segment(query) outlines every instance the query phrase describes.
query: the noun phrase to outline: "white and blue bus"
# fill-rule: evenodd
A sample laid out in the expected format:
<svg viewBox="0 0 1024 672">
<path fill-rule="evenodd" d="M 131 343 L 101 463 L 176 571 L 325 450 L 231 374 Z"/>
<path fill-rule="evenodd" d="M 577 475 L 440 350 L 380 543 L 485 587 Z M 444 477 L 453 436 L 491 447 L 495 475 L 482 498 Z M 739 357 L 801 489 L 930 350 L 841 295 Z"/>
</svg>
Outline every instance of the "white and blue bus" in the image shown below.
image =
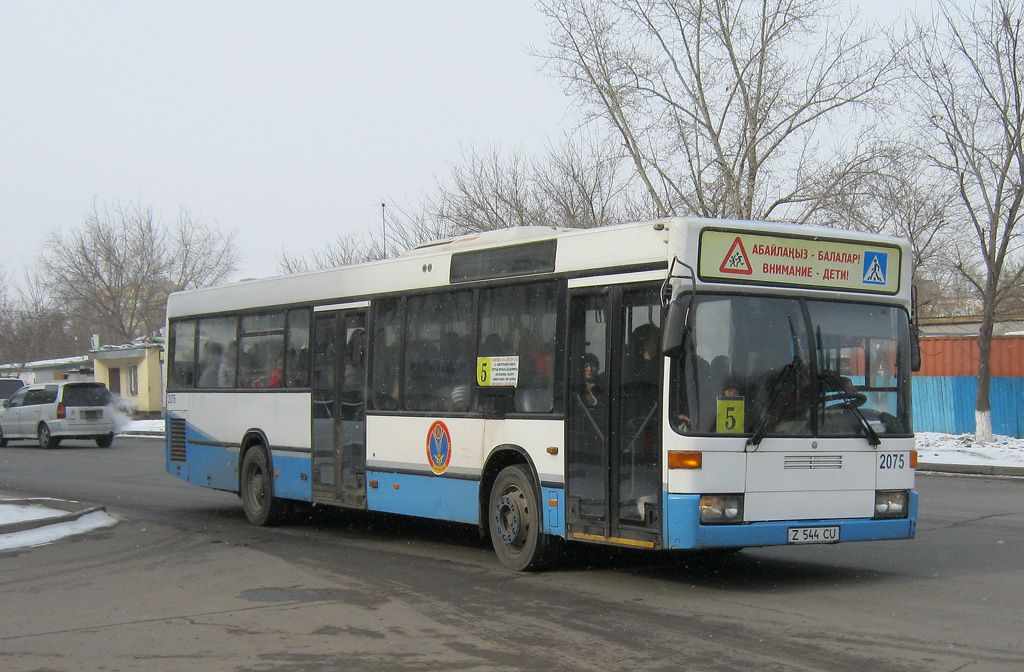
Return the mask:
<svg viewBox="0 0 1024 672">
<path fill-rule="evenodd" d="M 167 471 L 193 484 L 239 493 L 247 518 L 257 526 L 275 523 L 298 501 L 478 525 L 505 566 L 521 571 L 551 564 L 564 540 L 653 549 L 704 549 L 913 538 L 917 508 L 910 389 L 917 342 L 911 331 L 910 253 L 906 241 L 829 229 L 757 222 L 674 218 L 589 230 L 528 227 L 470 235 L 423 245 L 395 259 L 172 294 L 168 302 L 166 377 Z"/>
</svg>

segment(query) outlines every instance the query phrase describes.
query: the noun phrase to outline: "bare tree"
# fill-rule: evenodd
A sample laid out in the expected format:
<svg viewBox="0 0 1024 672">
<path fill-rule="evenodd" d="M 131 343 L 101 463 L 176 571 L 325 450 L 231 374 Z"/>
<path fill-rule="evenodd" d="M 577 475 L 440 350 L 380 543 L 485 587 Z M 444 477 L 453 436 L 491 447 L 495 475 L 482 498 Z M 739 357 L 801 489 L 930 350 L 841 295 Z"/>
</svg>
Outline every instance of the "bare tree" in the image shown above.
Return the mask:
<svg viewBox="0 0 1024 672">
<path fill-rule="evenodd" d="M 308 257 L 293 255 L 283 252 L 279 258 L 278 271 L 283 274 L 292 274 L 305 272 L 317 269 L 324 269 L 355 264 L 376 259 L 382 258 L 380 247 L 352 233 L 344 235 L 339 235 L 335 241 L 311 252 Z"/>
<path fill-rule="evenodd" d="M 151 208 L 130 203 L 95 207 L 86 215 L 83 228 L 65 234 L 52 230 L 45 240 L 38 266 L 41 285 L 59 308 L 80 328 L 95 330 L 107 341 L 128 342 L 138 337 L 156 332 L 163 324 L 167 295 L 173 291 L 198 287 L 222 281 L 236 269 L 238 258 L 233 242 L 233 234 L 223 235 L 209 228 L 182 210 L 175 226 L 169 228 L 155 218 Z"/>
<path fill-rule="evenodd" d="M 833 12 L 836 4 L 825 0 L 767 0 L 758 3 L 721 0 L 547 0 L 540 5 L 550 21 L 552 47 L 543 56 L 590 119 L 600 119 L 615 131 L 649 199 L 651 210 L 656 217 L 674 214 L 764 219 L 782 216 L 803 222 L 823 199 L 830 198 L 848 170 L 857 170 L 862 158 L 853 155 L 845 166 L 838 162 L 845 155 L 832 145 L 829 122 L 849 126 L 856 113 L 869 111 L 883 89 L 895 79 L 894 54 L 888 47 L 875 50 L 871 39 L 853 34 L 849 21 Z M 830 172 L 839 179 L 830 184 L 815 178 Z"/>
<path fill-rule="evenodd" d="M 971 286 L 981 305 L 980 353 L 976 415 L 976 435 L 979 440 L 991 440 L 990 357 L 993 326 L 1001 304 L 1020 286 L 1024 269 L 1020 257 L 1022 204 L 1024 200 L 1024 48 L 1024 5 L 1018 0 L 990 0 L 963 10 L 948 1 L 942 2 L 934 22 L 920 25 L 911 67 L 921 87 L 921 101 L 928 154 L 934 166 L 944 173 L 959 202 L 961 220 L 971 244 L 954 248 L 954 267 Z"/>
<path fill-rule="evenodd" d="M 634 205 L 630 179 L 621 168 L 623 158 L 609 142 L 579 135 L 564 138 L 561 145 L 549 147 L 547 154 L 539 158 L 527 156 L 518 150 L 507 153 L 495 146 L 481 152 L 471 147 L 463 152 L 463 161 L 449 165 L 449 175 L 433 195 L 425 196 L 418 207 L 390 205 L 381 224 L 388 231 L 378 230 L 369 237 L 352 234 L 340 236 L 332 243 L 305 256 L 282 254 L 279 258 L 279 271 L 285 274 L 338 266 L 384 258 L 427 242 L 478 232 L 520 226 L 542 226 L 584 228 L 621 222 L 631 212 L 641 210 Z"/>
<path fill-rule="evenodd" d="M 35 277 L 27 276 L 21 288 L 5 282 L 0 299 L 0 362 L 20 366 L 39 359 L 70 356 L 82 354 L 73 332 L 73 325 L 66 315 L 55 307 Z"/>
</svg>

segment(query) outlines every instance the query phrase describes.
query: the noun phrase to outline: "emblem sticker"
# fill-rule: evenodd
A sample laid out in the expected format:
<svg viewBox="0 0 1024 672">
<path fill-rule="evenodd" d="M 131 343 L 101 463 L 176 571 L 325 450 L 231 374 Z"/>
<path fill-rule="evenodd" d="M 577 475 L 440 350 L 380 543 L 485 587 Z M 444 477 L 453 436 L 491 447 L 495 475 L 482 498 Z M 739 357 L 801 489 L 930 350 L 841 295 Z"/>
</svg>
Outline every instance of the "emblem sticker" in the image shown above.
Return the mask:
<svg viewBox="0 0 1024 672">
<path fill-rule="evenodd" d="M 451 459 L 452 449 L 451 437 L 448 429 L 442 421 L 436 421 L 431 426 L 429 430 L 426 444 L 428 461 L 433 472 L 439 475 L 444 473 L 447 469 Z"/>
</svg>

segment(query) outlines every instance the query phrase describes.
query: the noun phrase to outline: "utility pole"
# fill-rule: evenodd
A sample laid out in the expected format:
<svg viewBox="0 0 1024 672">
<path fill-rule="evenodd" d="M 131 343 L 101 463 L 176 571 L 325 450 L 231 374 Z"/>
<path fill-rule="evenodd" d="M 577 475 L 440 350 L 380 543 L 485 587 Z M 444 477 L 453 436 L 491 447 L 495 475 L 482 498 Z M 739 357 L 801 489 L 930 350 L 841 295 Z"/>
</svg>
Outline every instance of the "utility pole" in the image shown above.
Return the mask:
<svg viewBox="0 0 1024 672">
<path fill-rule="evenodd" d="M 388 254 L 387 249 L 386 224 L 386 203 L 381 201 L 382 221 L 383 251 L 383 257 L 387 258 Z"/>
</svg>

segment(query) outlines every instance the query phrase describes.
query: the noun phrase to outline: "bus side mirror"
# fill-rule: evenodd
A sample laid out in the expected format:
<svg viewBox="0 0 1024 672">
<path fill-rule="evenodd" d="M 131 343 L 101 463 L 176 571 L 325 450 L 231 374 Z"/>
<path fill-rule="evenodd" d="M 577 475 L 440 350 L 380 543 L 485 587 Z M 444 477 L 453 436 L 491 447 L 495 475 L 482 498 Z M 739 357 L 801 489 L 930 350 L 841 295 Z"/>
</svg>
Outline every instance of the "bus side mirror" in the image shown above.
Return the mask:
<svg viewBox="0 0 1024 672">
<path fill-rule="evenodd" d="M 662 334 L 662 354 L 667 357 L 675 358 L 682 355 L 689 332 L 689 328 L 686 322 L 689 304 L 678 299 L 669 304 L 666 314 L 664 328 Z"/>
<path fill-rule="evenodd" d="M 914 373 L 920 371 L 922 364 L 921 351 L 919 339 L 917 332 L 912 328 L 910 333 L 911 345 L 911 350 L 910 354 L 911 360 L 911 369 Z"/>
</svg>

